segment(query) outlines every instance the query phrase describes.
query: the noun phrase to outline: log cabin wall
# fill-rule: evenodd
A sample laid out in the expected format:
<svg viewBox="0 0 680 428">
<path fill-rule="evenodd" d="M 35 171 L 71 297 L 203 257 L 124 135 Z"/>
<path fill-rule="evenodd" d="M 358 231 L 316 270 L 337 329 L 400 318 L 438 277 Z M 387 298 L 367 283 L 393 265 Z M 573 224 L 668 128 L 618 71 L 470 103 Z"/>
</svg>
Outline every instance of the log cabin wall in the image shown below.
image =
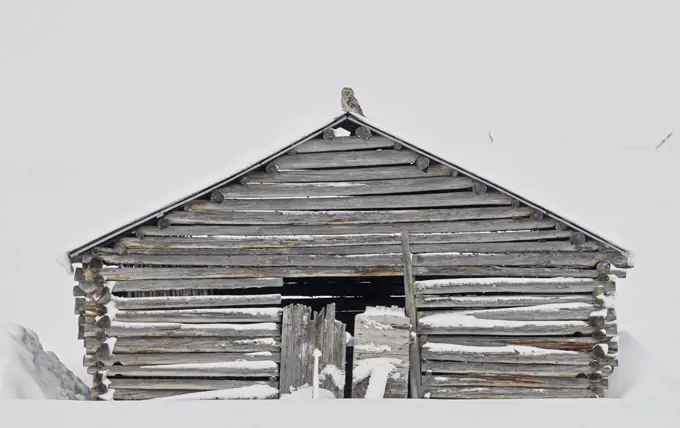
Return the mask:
<svg viewBox="0 0 680 428">
<path fill-rule="evenodd" d="M 77 257 L 76 312 L 79 316 L 79 337 L 84 339 L 88 371 L 94 374 L 95 393 L 106 399 L 141 399 L 220 390 L 223 398 L 277 398 L 283 282 L 335 280 L 345 277 L 404 277 L 401 232 L 409 233 L 418 313 L 417 330 L 423 358 L 423 396 L 433 398 L 476 398 L 482 396 L 598 396 L 616 362 L 616 320 L 608 296 L 613 293 L 615 275 L 623 276 L 630 265 L 628 257 L 484 184 L 383 137 L 360 127 L 354 136 L 336 137 L 330 129 L 261 168 L 148 224 Z M 504 357 L 508 349 L 520 350 L 520 357 Z M 494 328 L 489 321 L 467 322 L 471 320 L 500 320 Z M 392 301 L 369 303 L 391 306 Z M 558 351 L 576 350 L 578 355 Z"/>
</svg>

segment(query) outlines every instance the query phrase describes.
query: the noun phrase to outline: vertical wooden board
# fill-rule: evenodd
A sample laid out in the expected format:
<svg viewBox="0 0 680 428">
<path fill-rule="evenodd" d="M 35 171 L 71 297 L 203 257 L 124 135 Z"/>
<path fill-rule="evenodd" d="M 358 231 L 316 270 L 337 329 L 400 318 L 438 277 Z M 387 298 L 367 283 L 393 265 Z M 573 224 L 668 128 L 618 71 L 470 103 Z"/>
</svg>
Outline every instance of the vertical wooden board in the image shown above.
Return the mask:
<svg viewBox="0 0 680 428">
<path fill-rule="evenodd" d="M 409 390 L 411 398 L 422 398 L 422 389 L 421 385 L 422 381 L 420 349 L 419 342 L 417 338 L 418 326 L 418 320 L 416 304 L 415 290 L 412 261 L 412 254 L 410 248 L 409 236 L 407 231 L 402 231 L 401 233 L 404 269 L 405 310 L 406 315 L 409 317 L 411 330 L 413 333 L 414 337 L 409 337 L 409 358 L 410 362 L 409 371 Z"/>
<path fill-rule="evenodd" d="M 303 346 L 304 339 L 309 333 L 311 318 L 311 308 L 300 304 L 294 304 L 285 307 L 283 311 L 281 352 L 280 381 L 279 389 L 281 394 L 285 394 L 289 393 L 296 388 L 304 384 L 305 379 L 303 369 L 304 365 L 303 363 L 308 361 L 311 356 L 311 351 Z"/>
</svg>

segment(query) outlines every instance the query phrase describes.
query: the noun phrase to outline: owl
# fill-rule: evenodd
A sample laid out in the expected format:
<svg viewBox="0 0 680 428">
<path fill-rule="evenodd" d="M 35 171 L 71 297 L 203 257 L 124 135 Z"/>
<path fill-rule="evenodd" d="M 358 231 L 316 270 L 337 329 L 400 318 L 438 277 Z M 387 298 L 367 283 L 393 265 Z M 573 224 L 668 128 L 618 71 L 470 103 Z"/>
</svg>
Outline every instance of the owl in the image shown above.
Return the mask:
<svg viewBox="0 0 680 428">
<path fill-rule="evenodd" d="M 365 116 L 357 99 L 355 98 L 353 89 L 348 87 L 342 88 L 341 97 L 341 106 L 343 111 L 347 112 L 351 112 L 365 117 Z"/>
</svg>

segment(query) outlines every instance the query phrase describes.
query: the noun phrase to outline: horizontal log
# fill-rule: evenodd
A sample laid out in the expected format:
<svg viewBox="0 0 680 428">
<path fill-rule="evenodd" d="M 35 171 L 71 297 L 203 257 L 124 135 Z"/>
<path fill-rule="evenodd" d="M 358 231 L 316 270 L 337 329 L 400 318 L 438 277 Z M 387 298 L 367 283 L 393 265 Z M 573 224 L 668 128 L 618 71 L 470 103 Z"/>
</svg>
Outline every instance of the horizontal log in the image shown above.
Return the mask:
<svg viewBox="0 0 680 428">
<path fill-rule="evenodd" d="M 488 388 L 475 387 L 469 388 L 462 387 L 456 388 L 453 387 L 449 388 L 433 388 L 425 391 L 427 398 L 434 399 L 513 399 L 568 398 L 594 398 L 598 397 L 597 392 L 587 389 L 572 389 L 524 388 L 504 388 L 500 387 Z"/>
<path fill-rule="evenodd" d="M 116 354 L 135 353 L 216 353 L 241 352 L 279 351 L 280 341 L 276 338 L 261 338 L 245 339 L 212 337 L 206 338 L 198 337 L 176 338 L 157 337 L 143 338 L 122 337 L 116 341 L 114 350 Z M 99 346 L 100 341 L 87 337 L 84 342 L 88 353 L 94 353 Z"/>
<path fill-rule="evenodd" d="M 533 363 L 548 364 L 587 365 L 594 360 L 593 355 L 587 352 L 568 350 L 554 350 L 522 345 L 488 346 L 474 346 L 440 343 L 436 342 L 436 338 L 432 337 L 435 342 L 427 342 L 422 347 L 422 356 L 427 360 L 464 362 L 469 363 L 516 363 L 529 364 Z"/>
<path fill-rule="evenodd" d="M 590 295 L 567 295 L 563 294 L 545 295 L 530 295 L 523 294 L 511 296 L 503 295 L 479 296 L 458 296 L 418 295 L 416 298 L 417 309 L 447 308 L 503 308 L 531 306 L 545 304 L 578 303 L 593 303 L 593 297 Z"/>
<path fill-rule="evenodd" d="M 114 353 L 109 360 L 99 362 L 91 356 L 86 355 L 83 360 L 83 365 L 87 367 L 92 367 L 99 363 L 103 367 L 108 367 L 116 365 L 131 366 L 140 366 L 163 365 L 176 364 L 199 363 L 203 364 L 242 361 L 273 361 L 278 363 L 280 360 L 280 352 L 262 351 L 260 352 L 232 353 L 163 353 L 151 354 L 147 353 L 143 354 L 118 354 Z"/>
<path fill-rule="evenodd" d="M 337 235 L 360 234 L 393 234 L 403 230 L 412 233 L 436 233 L 513 231 L 525 230 L 548 229 L 554 228 L 556 221 L 549 219 L 537 221 L 529 220 L 495 219 L 493 220 L 472 220 L 441 222 L 421 222 L 360 224 L 348 225 L 344 224 L 322 225 L 269 225 L 249 226 L 227 225 L 212 225 L 172 226 L 162 230 L 155 227 L 148 226 L 139 228 L 137 234 L 141 237 L 152 236 L 156 237 L 167 236 L 181 237 L 186 236 L 267 236 L 271 235 L 280 236 L 285 234 L 292 235 Z M 101 258 L 105 261 L 116 255 L 110 254 L 102 254 Z M 598 261 L 605 260 L 606 253 L 599 253 Z M 619 261 L 612 253 L 612 260 Z"/>
<path fill-rule="evenodd" d="M 498 192 L 488 192 L 483 195 L 479 196 L 466 192 L 449 192 L 447 193 L 433 193 L 398 195 L 376 195 L 327 198 L 253 199 L 230 199 L 221 204 L 217 204 L 208 201 L 196 200 L 185 205 L 185 210 L 325 210 L 350 210 L 383 209 L 426 208 L 446 207 L 511 205 L 511 197 Z"/>
<path fill-rule="evenodd" d="M 267 385 L 276 388 L 279 382 L 273 381 L 258 381 L 234 379 L 225 380 L 209 379 L 135 379 L 111 378 L 109 388 L 118 390 L 127 389 L 169 390 L 189 390 L 193 391 L 200 390 L 222 390 L 245 387 L 256 384 L 259 385 Z"/>
<path fill-rule="evenodd" d="M 277 287 L 283 287 L 283 282 L 282 278 L 242 278 L 238 279 L 188 279 L 148 280 L 138 280 L 115 282 L 106 282 L 106 286 L 117 292 L 150 291 L 161 290 L 232 290 L 252 288 Z"/>
<path fill-rule="evenodd" d="M 491 375 L 487 376 L 479 375 L 469 375 L 467 376 L 422 376 L 423 388 L 427 391 L 439 389 L 466 387 L 492 388 L 497 387 L 526 388 L 569 389 L 589 389 L 593 384 L 588 379 L 582 378 L 519 376 L 509 376 Z M 607 387 L 608 383 L 606 378 L 596 384 L 602 387 Z"/>
<path fill-rule="evenodd" d="M 392 148 L 396 142 L 381 136 L 374 136 L 367 140 L 363 140 L 353 136 L 340 136 L 331 140 L 317 139 L 313 139 L 295 147 L 294 149 L 298 154 L 309 153 L 336 152 L 362 150 L 371 150 Z"/>
<path fill-rule="evenodd" d="M 257 277 L 331 277 L 354 276 L 399 276 L 403 274 L 401 266 L 375 267 L 292 267 L 278 267 L 184 268 L 107 268 L 102 271 L 108 281 L 174 279 L 198 279 L 221 278 Z M 492 276 L 505 277 L 560 277 L 595 278 L 599 274 L 593 269 L 537 268 L 503 268 L 488 266 L 490 267 L 414 267 L 414 275 L 488 277 Z"/>
<path fill-rule="evenodd" d="M 592 301 L 588 303 L 580 302 L 552 303 L 535 305 L 530 306 L 497 308 L 468 310 L 463 312 L 478 319 L 517 321 L 570 321 L 575 320 L 584 321 L 588 321 L 593 311 L 597 310 Z M 442 314 L 442 311 L 425 311 L 419 312 L 419 316 L 424 317 L 437 314 Z M 615 319 L 615 315 L 613 310 L 605 310 L 607 315 L 605 320 L 612 321 Z"/>
<path fill-rule="evenodd" d="M 380 254 L 397 253 L 401 251 L 401 246 L 396 245 L 363 245 L 310 247 L 275 247 L 253 248 L 168 248 L 160 245 L 149 248 L 132 248 L 127 250 L 125 254 L 164 255 L 188 255 L 192 256 L 207 255 L 306 255 L 323 254 L 327 255 L 338 254 L 344 255 L 361 254 Z M 524 242 L 512 242 L 453 244 L 444 243 L 438 244 L 411 244 L 411 253 L 454 252 L 479 252 L 483 253 L 506 252 L 534 252 L 557 251 L 597 251 L 597 245 L 577 247 L 563 241 L 537 242 L 528 241 Z M 175 238 L 166 238 L 170 240 Z"/>
<path fill-rule="evenodd" d="M 277 174 L 271 174 L 264 172 L 256 171 L 250 173 L 246 176 L 249 182 L 256 183 L 291 183 L 314 182 L 338 182 L 364 180 L 399 179 L 406 178 L 418 178 L 452 176 L 454 171 L 450 168 L 440 164 L 431 165 L 426 172 L 414 165 L 345 168 L 316 170 L 282 171 Z"/>
<path fill-rule="evenodd" d="M 126 322 L 158 322 L 181 323 L 247 323 L 270 322 L 281 322 L 282 308 L 233 308 L 221 309 L 209 308 L 207 309 L 183 309 L 142 311 L 138 310 L 134 311 L 117 311 L 115 315 L 115 321 Z"/>
<path fill-rule="evenodd" d="M 218 189 L 222 196 L 219 200 L 227 199 L 293 197 L 324 197 L 370 195 L 379 195 L 471 189 L 474 183 L 467 177 L 449 177 L 408 178 L 400 179 L 356 181 L 321 183 L 281 183 L 277 184 L 269 183 L 265 184 L 249 183 L 247 185 L 233 184 Z"/>
<path fill-rule="evenodd" d="M 549 377 L 561 377 L 574 378 L 578 375 L 583 375 L 589 373 L 591 368 L 587 365 L 545 364 L 524 364 L 502 363 L 484 363 L 462 362 L 434 361 L 425 360 L 422 365 L 423 373 L 444 374 L 473 375 L 481 375 L 526 376 Z"/>
<path fill-rule="evenodd" d="M 125 366 L 121 365 L 108 367 L 106 368 L 107 376 L 114 376 L 119 375 L 129 377 L 233 377 L 240 378 L 244 377 L 253 378 L 269 378 L 278 376 L 279 369 L 278 364 L 272 361 L 237 361 L 235 362 L 193 363 L 162 365 L 140 366 Z M 95 368 L 89 368 L 88 373 L 95 372 Z"/>
<path fill-rule="evenodd" d="M 396 210 L 366 211 L 362 210 L 332 211 L 187 211 L 171 212 L 165 217 L 171 225 L 265 225 L 284 224 L 288 225 L 365 224 L 404 222 L 450 221 L 496 219 L 527 217 L 532 212 L 530 207 L 479 207 L 477 208 L 459 208 L 416 210 Z"/>
<path fill-rule="evenodd" d="M 285 155 L 278 158 L 271 163 L 276 166 L 278 171 L 307 169 L 345 168 L 352 167 L 363 167 L 389 165 L 404 165 L 413 164 L 418 157 L 418 154 L 409 150 L 382 150 L 378 151 L 364 151 L 321 153 L 314 153 L 294 155 Z"/>
<path fill-rule="evenodd" d="M 438 253 L 413 255 L 413 266 L 508 266 L 569 267 L 577 267 L 582 268 L 595 267 L 603 260 L 609 260 L 622 266 L 628 264 L 627 257 L 614 253 L 590 252 L 546 252 L 544 253 L 485 253 L 481 254 L 467 253 Z"/>
<path fill-rule="evenodd" d="M 105 329 L 107 335 L 111 337 L 232 337 L 277 337 L 281 335 L 280 325 L 273 322 L 244 324 L 197 324 L 175 323 L 134 323 L 113 321 L 110 327 Z M 100 329 L 89 329 L 86 333 L 86 337 L 94 337 Z"/>
<path fill-rule="evenodd" d="M 425 343 L 429 340 L 439 343 L 456 344 L 466 346 L 506 346 L 515 345 L 528 346 L 546 349 L 555 349 L 585 351 L 590 351 L 596 343 L 607 342 L 610 338 L 602 341 L 586 336 L 581 337 L 547 336 L 536 337 L 518 336 L 483 336 L 439 335 L 435 336 L 419 335 L 420 343 Z"/>
<path fill-rule="evenodd" d="M 195 394 L 202 394 L 210 391 L 178 390 L 159 390 L 137 389 L 118 389 L 113 392 L 113 401 L 120 401 L 142 400 L 157 399 L 190 399 L 194 400 L 199 399 Z M 272 387 L 270 395 L 262 397 L 257 390 L 254 396 L 241 392 L 235 392 L 236 399 L 278 399 L 278 391 Z M 209 397 L 206 399 L 212 399 Z"/>
<path fill-rule="evenodd" d="M 114 298 L 116 308 L 120 310 L 128 310 L 141 309 L 145 310 L 158 309 L 203 308 L 231 307 L 250 306 L 277 306 L 281 304 L 281 294 L 261 294 L 259 295 L 221 295 L 199 296 L 168 296 L 146 297 L 124 298 L 118 297 Z"/>
<path fill-rule="evenodd" d="M 615 291 L 615 281 L 601 281 L 593 279 L 558 278 L 535 279 L 531 278 L 456 278 L 454 279 L 443 279 L 419 281 L 415 281 L 416 294 L 421 295 L 452 294 L 483 293 L 540 293 L 544 294 L 573 293 L 591 293 L 599 287 L 603 288 L 608 295 Z"/>
<path fill-rule="evenodd" d="M 146 237 L 142 239 L 136 238 L 122 238 L 120 242 L 128 249 L 159 248 L 177 249 L 186 248 L 259 248 L 344 246 L 373 245 L 401 245 L 399 241 L 399 234 L 371 234 L 367 235 L 339 235 L 335 236 L 321 235 L 288 235 L 263 237 L 253 236 L 238 236 L 202 237 Z M 528 231 L 493 233 L 452 233 L 430 234 L 416 233 L 410 234 L 412 244 L 432 245 L 446 243 L 507 243 L 559 239 L 568 237 L 568 232 L 564 231 L 540 230 L 541 231 Z"/>
</svg>

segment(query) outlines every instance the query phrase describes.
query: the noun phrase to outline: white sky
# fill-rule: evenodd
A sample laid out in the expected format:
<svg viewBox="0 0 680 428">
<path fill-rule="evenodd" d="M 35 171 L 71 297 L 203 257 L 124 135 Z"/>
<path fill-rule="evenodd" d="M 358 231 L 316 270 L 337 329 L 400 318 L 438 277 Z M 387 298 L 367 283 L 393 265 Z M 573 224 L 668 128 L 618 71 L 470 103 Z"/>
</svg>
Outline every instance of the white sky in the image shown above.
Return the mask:
<svg viewBox="0 0 680 428">
<path fill-rule="evenodd" d="M 520 193 L 636 252 L 636 267 L 619 293 L 618 311 L 623 327 L 662 379 L 673 379 L 673 389 L 678 391 L 678 375 L 664 369 L 674 366 L 673 348 L 680 338 L 674 322 L 680 287 L 675 276 L 679 202 L 676 185 L 680 145 L 679 2 L 573 1 L 559 7 L 538 1 L 477 1 L 464 7 L 443 2 L 373 2 L 71 1 L 0 0 L 0 222 L 2 290 L 0 319 L 16 321 L 36 331 L 47 349 L 54 350 L 71 369 L 84 376 L 70 280 L 54 260 L 61 252 L 197 188 L 207 177 L 247 165 L 340 113 L 340 88 L 353 86 L 367 116 L 426 149 Z M 676 133 L 658 152 L 653 149 L 670 132 Z"/>
</svg>

